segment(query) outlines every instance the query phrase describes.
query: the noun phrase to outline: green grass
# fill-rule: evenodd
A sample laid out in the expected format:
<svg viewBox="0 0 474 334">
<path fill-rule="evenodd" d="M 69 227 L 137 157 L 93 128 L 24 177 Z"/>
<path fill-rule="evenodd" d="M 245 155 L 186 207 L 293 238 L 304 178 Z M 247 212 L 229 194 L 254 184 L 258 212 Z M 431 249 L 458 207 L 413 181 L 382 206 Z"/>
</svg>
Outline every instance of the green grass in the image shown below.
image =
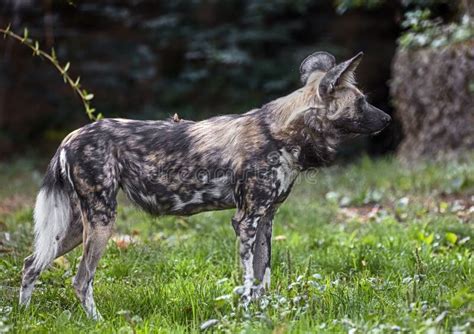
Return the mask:
<svg viewBox="0 0 474 334">
<path fill-rule="evenodd" d="M 209 331 L 280 333 L 337 332 L 377 333 L 396 332 L 426 332 L 432 329 L 442 332 L 470 332 L 474 318 L 474 276 L 473 271 L 474 227 L 474 197 L 474 156 L 458 161 L 427 163 L 406 167 L 391 159 L 375 161 L 364 159 L 351 165 L 323 170 L 302 178 L 289 199 L 278 211 L 274 226 L 272 287 L 268 295 L 245 312 L 238 305 L 238 297 L 232 291 L 240 282 L 234 235 L 230 222 L 232 211 L 205 213 L 188 218 L 163 217 L 153 218 L 124 203 L 118 211 L 117 234 L 135 235 L 137 243 L 121 248 L 111 241 L 98 269 L 95 281 L 95 298 L 105 322 L 96 323 L 87 319 L 70 286 L 81 252 L 80 247 L 65 257 L 67 261 L 55 265 L 42 275 L 28 310 L 19 309 L 17 302 L 22 260 L 31 250 L 32 230 L 31 198 L 39 180 L 33 164 L 23 168 L 24 163 L 0 167 L 0 203 L 11 203 L 0 215 L 0 317 L 0 331 L 37 333 L 54 332 L 68 333 L 79 332 L 115 333 L 198 332 L 201 324 L 211 318 L 219 321 Z M 12 198 L 19 198 L 28 205 L 7 202 Z"/>
</svg>

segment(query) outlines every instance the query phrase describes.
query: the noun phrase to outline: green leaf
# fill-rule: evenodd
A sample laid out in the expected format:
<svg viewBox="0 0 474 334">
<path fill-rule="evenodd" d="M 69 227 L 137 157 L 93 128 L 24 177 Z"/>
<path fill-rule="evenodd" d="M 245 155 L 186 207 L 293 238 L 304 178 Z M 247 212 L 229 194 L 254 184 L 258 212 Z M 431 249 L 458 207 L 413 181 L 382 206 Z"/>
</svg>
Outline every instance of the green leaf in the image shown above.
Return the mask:
<svg viewBox="0 0 474 334">
<path fill-rule="evenodd" d="M 474 293 L 471 293 L 468 288 L 464 288 L 456 292 L 454 296 L 450 298 L 449 302 L 453 308 L 457 309 L 461 307 L 474 301 Z"/>
<path fill-rule="evenodd" d="M 3 35 L 4 33 L 4 38 L 6 38 L 7 34 L 11 33 L 10 32 L 11 27 L 11 23 L 7 24 L 9 25 L 4 29 Z"/>
<path fill-rule="evenodd" d="M 40 54 L 39 43 L 38 41 L 35 41 L 34 50 L 33 54 L 35 55 L 39 55 Z"/>
<path fill-rule="evenodd" d="M 428 234 L 430 235 L 426 235 L 422 232 L 419 232 L 418 235 L 418 239 L 428 245 L 431 245 L 434 239 L 434 233 Z"/>
<path fill-rule="evenodd" d="M 84 96 L 84 99 L 87 101 L 89 101 L 93 99 L 94 97 L 94 95 L 92 94 L 88 94 Z"/>
<path fill-rule="evenodd" d="M 449 204 L 447 202 L 443 201 L 439 203 L 439 212 L 441 213 L 445 213 L 447 210 L 449 206 Z"/>
<path fill-rule="evenodd" d="M 25 27 L 24 29 L 23 40 L 23 41 L 27 40 L 29 34 L 28 30 L 29 29 Z"/>
<path fill-rule="evenodd" d="M 434 233 L 432 233 L 427 236 L 426 237 L 424 240 L 425 243 L 429 245 L 431 245 L 434 239 Z"/>
<path fill-rule="evenodd" d="M 447 232 L 445 235 L 445 236 L 447 240 L 450 244 L 455 245 L 458 239 L 457 235 L 451 232 Z"/>
<path fill-rule="evenodd" d="M 70 67 L 70 62 L 67 62 L 64 68 L 63 67 L 63 72 L 67 72 Z"/>
</svg>

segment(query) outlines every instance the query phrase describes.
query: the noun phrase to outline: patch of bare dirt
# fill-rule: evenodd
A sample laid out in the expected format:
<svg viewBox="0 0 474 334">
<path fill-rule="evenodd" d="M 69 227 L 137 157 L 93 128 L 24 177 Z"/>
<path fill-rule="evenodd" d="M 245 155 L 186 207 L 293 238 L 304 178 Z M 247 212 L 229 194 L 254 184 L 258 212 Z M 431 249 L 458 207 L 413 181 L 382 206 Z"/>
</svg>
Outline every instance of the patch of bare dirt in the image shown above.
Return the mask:
<svg viewBox="0 0 474 334">
<path fill-rule="evenodd" d="M 364 221 L 374 218 L 377 214 L 382 208 L 382 206 L 378 204 L 367 204 L 362 206 L 344 207 L 340 209 L 339 214 L 340 218 L 347 219 L 360 219 Z"/>
<path fill-rule="evenodd" d="M 388 212 L 394 215 L 398 220 L 403 221 L 407 218 L 406 209 L 409 206 L 414 204 L 421 205 L 423 209 L 418 214 L 430 213 L 441 214 L 445 214 L 449 213 L 454 214 L 459 218 L 465 222 L 474 222 L 474 195 L 464 194 L 445 194 L 435 197 L 407 196 L 393 203 L 382 205 L 378 203 L 367 204 L 359 206 L 353 206 L 341 207 L 339 211 L 338 218 L 342 220 L 350 220 L 355 219 L 363 222 L 375 219 L 379 213 Z"/>
</svg>

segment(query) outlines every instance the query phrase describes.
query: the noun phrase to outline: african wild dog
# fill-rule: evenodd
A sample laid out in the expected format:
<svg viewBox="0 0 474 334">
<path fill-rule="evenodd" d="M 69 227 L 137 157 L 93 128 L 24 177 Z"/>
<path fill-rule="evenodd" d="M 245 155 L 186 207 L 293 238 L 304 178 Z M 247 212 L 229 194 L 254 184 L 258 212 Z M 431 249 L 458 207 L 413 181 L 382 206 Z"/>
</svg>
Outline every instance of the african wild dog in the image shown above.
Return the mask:
<svg viewBox="0 0 474 334">
<path fill-rule="evenodd" d="M 116 194 L 121 188 L 134 203 L 150 213 L 160 215 L 189 215 L 204 211 L 237 208 L 231 224 L 240 240 L 240 253 L 244 273 L 243 302 L 247 303 L 262 294 L 270 284 L 270 268 L 272 219 L 277 208 L 287 198 L 297 174 L 311 167 L 318 167 L 330 161 L 340 138 L 352 134 L 371 134 L 382 130 L 390 122 L 390 116 L 370 105 L 360 90 L 355 87 L 353 74 L 362 57 L 362 53 L 336 66 L 334 56 L 324 52 L 315 52 L 302 62 L 300 70 L 303 87 L 290 94 L 244 114 L 221 116 L 198 122 L 180 120 L 176 118 L 166 121 L 140 121 L 120 119 L 105 119 L 85 126 L 69 134 L 63 141 L 49 164 L 34 210 L 35 228 L 35 252 L 25 259 L 20 297 L 20 304 L 28 305 L 36 280 L 40 274 L 55 258 L 68 252 L 83 242 L 83 255 L 72 285 L 89 317 L 100 319 L 93 297 L 93 281 L 96 268 L 112 232 L 116 214 Z"/>
</svg>

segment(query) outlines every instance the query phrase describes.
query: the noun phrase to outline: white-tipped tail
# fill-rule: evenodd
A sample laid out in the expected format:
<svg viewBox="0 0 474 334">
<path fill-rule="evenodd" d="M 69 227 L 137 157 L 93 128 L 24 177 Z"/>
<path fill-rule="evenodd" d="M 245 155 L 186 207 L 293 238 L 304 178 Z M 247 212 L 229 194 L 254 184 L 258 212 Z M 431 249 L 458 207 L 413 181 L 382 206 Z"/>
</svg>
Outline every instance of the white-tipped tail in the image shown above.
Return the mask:
<svg viewBox="0 0 474 334">
<path fill-rule="evenodd" d="M 34 211 L 35 231 L 35 237 L 34 266 L 38 269 L 43 269 L 50 264 L 57 254 L 59 242 L 63 239 L 71 218 L 71 206 L 69 197 L 60 189 L 51 189 L 47 190 L 43 188 L 38 194 Z"/>
</svg>

